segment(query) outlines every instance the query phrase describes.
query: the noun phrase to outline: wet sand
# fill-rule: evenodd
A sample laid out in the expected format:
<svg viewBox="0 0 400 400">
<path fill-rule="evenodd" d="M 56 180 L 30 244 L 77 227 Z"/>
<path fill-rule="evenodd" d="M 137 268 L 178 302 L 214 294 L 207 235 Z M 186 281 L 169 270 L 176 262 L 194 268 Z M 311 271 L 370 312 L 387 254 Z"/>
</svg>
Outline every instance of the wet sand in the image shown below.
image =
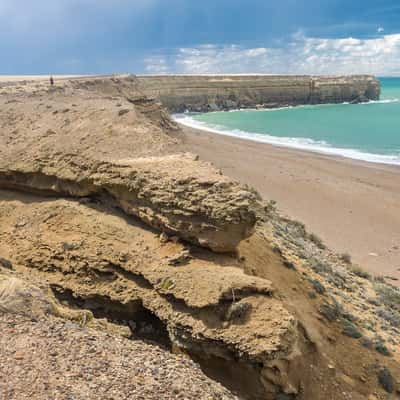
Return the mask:
<svg viewBox="0 0 400 400">
<path fill-rule="evenodd" d="M 276 200 L 279 210 L 283 213 L 306 224 L 308 230 L 320 236 L 329 247 L 341 253 L 350 253 L 354 263 L 374 274 L 388 276 L 400 280 L 400 167 L 356 161 L 344 158 L 333 157 L 310 152 L 289 149 L 211 133 L 183 126 L 185 134 L 185 143 L 181 150 L 194 152 L 203 159 L 211 161 L 226 174 L 256 188 L 264 198 Z"/>
</svg>

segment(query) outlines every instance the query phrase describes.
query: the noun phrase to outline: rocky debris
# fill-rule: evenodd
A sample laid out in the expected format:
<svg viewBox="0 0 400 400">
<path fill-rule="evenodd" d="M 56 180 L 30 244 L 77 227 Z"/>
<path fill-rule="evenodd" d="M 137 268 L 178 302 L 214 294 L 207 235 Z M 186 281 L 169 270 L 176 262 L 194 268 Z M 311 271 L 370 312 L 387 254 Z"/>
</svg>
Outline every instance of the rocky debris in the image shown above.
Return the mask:
<svg viewBox="0 0 400 400">
<path fill-rule="evenodd" d="M 169 258 L 168 263 L 169 265 L 176 266 L 182 265 L 188 263 L 192 257 L 189 250 L 185 249 L 186 250 L 183 250 L 177 254 Z"/>
<path fill-rule="evenodd" d="M 36 317 L 54 312 L 53 305 L 45 295 L 39 288 L 24 281 L 16 277 L 12 274 L 8 274 L 0 268 L 0 314 L 7 313 L 19 314 L 27 316 Z"/>
<path fill-rule="evenodd" d="M 29 283 L 23 274 L 13 272 L 0 268 L 0 317 L 9 314 L 25 316 L 35 322 L 39 318 L 47 317 L 51 315 L 72 321 L 82 326 L 86 326 L 122 336 L 129 337 L 130 333 L 129 329 L 123 326 L 113 324 L 104 319 L 95 319 L 91 311 L 87 310 L 71 309 L 60 304 L 54 296 L 48 285 L 30 276 Z"/>
<path fill-rule="evenodd" d="M 178 399 L 199 400 L 233 400 L 238 398 L 224 388 L 205 376 L 197 365 L 187 357 L 175 355 L 159 347 L 138 341 L 133 341 L 107 333 L 82 327 L 75 323 L 58 319 L 50 316 L 33 321 L 20 316 L 7 314 L 0 316 L 0 393 L 0 397 L 7 400 L 46 399 L 54 398 L 83 400 L 102 399 L 164 400 Z"/>
<path fill-rule="evenodd" d="M 362 95 L 358 97 L 349 103 L 354 104 L 356 104 L 368 102 L 372 99 L 369 99 L 366 95 Z"/>
</svg>

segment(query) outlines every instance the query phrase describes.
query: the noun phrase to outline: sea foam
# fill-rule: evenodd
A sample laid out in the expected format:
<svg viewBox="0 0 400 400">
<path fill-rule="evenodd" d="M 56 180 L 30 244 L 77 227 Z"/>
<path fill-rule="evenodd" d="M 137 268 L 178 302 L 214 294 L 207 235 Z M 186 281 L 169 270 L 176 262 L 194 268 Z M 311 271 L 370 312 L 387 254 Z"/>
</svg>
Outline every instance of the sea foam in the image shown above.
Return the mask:
<svg viewBox="0 0 400 400">
<path fill-rule="evenodd" d="M 271 144 L 276 146 L 285 147 L 315 152 L 317 153 L 348 158 L 356 160 L 385 164 L 396 165 L 400 165 L 400 156 L 392 155 L 385 155 L 369 153 L 354 149 L 333 147 L 328 143 L 324 141 L 318 141 L 308 138 L 280 137 L 270 135 L 251 132 L 235 129 L 230 130 L 223 126 L 207 124 L 203 122 L 195 120 L 189 113 L 182 114 L 174 114 L 173 117 L 176 122 L 189 127 L 206 131 L 222 135 L 240 138 L 250 140 L 257 142 Z M 378 103 L 397 102 L 397 99 L 381 100 Z"/>
</svg>

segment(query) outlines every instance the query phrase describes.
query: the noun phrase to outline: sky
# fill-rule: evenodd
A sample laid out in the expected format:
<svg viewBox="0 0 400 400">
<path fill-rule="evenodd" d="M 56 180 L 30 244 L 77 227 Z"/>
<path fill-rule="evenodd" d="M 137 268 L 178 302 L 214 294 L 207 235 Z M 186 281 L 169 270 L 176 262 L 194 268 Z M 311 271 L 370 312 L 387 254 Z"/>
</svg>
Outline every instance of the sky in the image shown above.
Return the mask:
<svg viewBox="0 0 400 400">
<path fill-rule="evenodd" d="M 394 0 L 146 0 L 0 0 L 0 74 L 86 74 L 131 73 L 271 73 L 294 74 L 338 74 L 369 73 L 381 76 L 400 76 L 400 0 Z"/>
</svg>

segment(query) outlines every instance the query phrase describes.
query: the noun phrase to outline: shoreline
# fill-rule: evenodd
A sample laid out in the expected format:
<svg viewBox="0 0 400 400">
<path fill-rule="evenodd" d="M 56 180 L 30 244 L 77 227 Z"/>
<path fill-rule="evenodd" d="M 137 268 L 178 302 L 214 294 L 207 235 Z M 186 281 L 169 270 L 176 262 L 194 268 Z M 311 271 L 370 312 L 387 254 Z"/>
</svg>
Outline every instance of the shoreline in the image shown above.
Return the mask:
<svg viewBox="0 0 400 400">
<path fill-rule="evenodd" d="M 306 138 L 282 137 L 275 136 L 263 133 L 249 132 L 238 129 L 232 130 L 223 130 L 216 127 L 209 126 L 193 119 L 185 114 L 172 114 L 174 121 L 186 127 L 224 136 L 266 144 L 274 146 L 325 155 L 332 157 L 345 158 L 356 161 L 360 161 L 369 163 L 396 166 L 400 167 L 400 158 L 396 156 L 374 153 L 365 152 L 357 149 L 332 147 L 321 142 Z M 265 109 L 246 109 L 230 110 L 226 112 L 251 111 L 272 111 L 302 107 L 308 107 L 312 105 L 301 105 L 299 106 L 290 106 Z M 388 103 L 399 102 L 399 99 L 384 99 L 382 100 L 359 103 L 365 105 L 379 103 Z M 351 105 L 351 103 L 338 103 L 335 105 Z M 318 104 L 317 106 L 328 106 L 334 104 Z"/>
<path fill-rule="evenodd" d="M 390 276 L 395 284 L 400 284 L 400 187 L 400 166 L 356 160 L 344 157 L 273 145 L 236 137 L 214 133 L 180 124 L 184 134 L 184 144 L 180 146 L 180 150 L 196 153 L 203 159 L 212 162 L 225 174 L 252 186 L 258 190 L 265 200 L 276 200 L 279 211 L 306 224 L 307 229 L 321 237 L 327 245 L 337 252 L 351 254 L 354 263 L 375 275 Z"/>
</svg>

